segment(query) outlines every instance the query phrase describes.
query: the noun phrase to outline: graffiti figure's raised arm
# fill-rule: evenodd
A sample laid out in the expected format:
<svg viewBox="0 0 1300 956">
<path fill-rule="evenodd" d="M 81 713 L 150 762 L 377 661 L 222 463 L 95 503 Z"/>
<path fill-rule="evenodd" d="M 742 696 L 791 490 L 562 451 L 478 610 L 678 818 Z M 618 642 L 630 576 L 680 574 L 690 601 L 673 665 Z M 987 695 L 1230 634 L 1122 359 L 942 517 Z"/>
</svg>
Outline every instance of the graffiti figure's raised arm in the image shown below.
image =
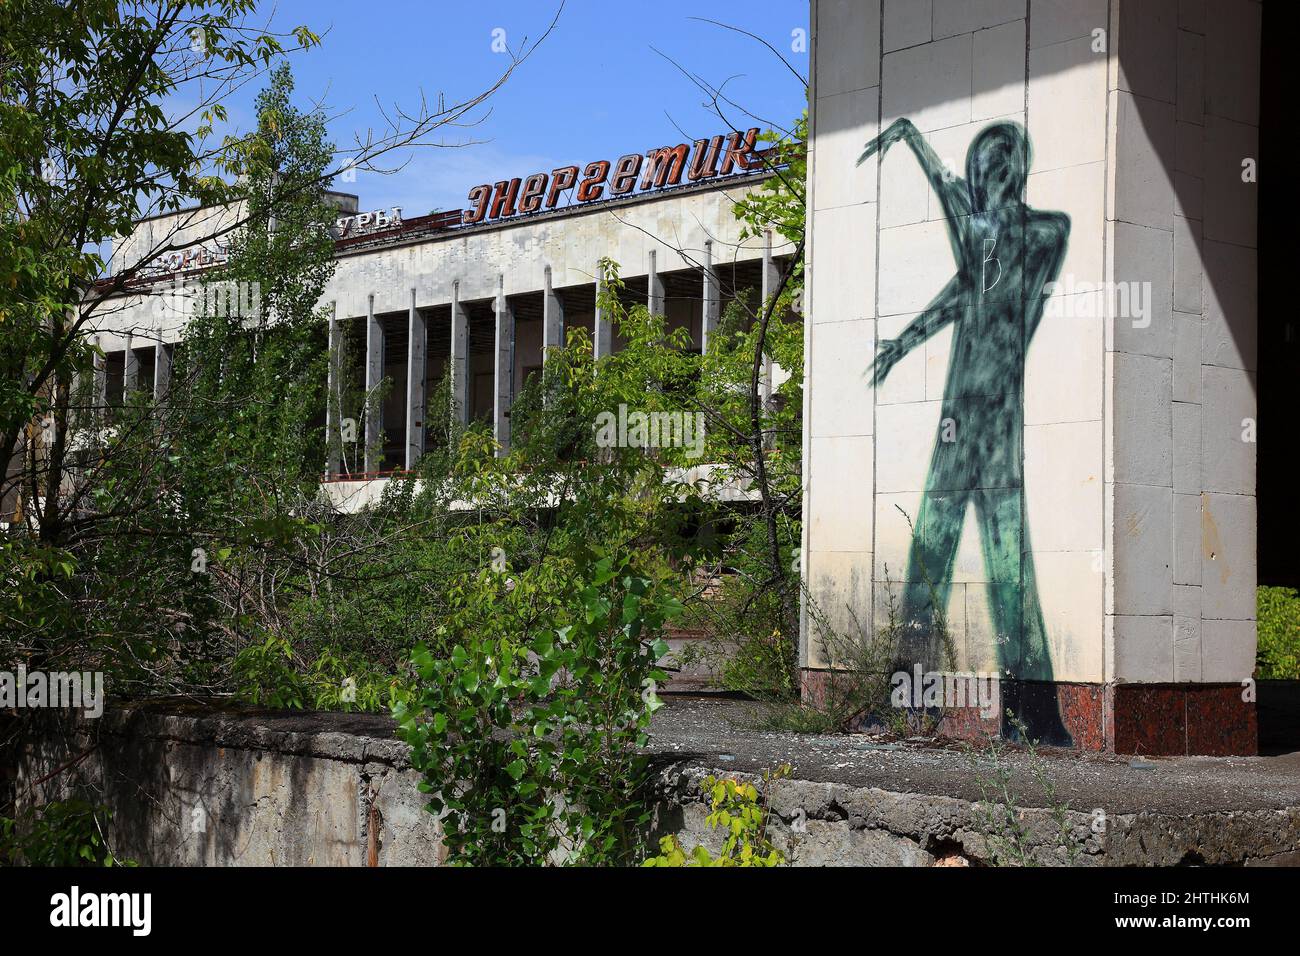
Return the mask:
<svg viewBox="0 0 1300 956">
<path fill-rule="evenodd" d="M 971 212 L 969 194 L 965 180 L 947 167 L 911 121 L 905 118 L 899 118 L 877 137 L 867 144 L 858 161 L 859 166 L 878 151 L 883 153 L 896 142 L 903 140 L 911 148 L 931 185 L 941 201 L 947 218 L 959 223 Z"/>
<path fill-rule="evenodd" d="M 908 353 L 959 317 L 962 301 L 961 284 L 955 276 L 936 297 L 927 309 L 912 320 L 895 339 L 882 340 L 877 356 L 870 370 L 872 374 L 870 384 L 874 387 L 880 384 L 894 365 Z"/>
</svg>

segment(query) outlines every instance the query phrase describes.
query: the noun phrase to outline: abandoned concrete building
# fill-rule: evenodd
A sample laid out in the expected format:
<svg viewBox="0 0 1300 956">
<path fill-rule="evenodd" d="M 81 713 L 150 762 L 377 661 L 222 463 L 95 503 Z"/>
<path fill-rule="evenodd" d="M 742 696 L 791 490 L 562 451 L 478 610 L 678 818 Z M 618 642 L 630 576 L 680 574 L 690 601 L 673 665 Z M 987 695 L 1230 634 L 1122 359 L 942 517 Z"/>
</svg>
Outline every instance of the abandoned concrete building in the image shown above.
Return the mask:
<svg viewBox="0 0 1300 956">
<path fill-rule="evenodd" d="M 882 627 L 891 613 L 918 632 L 939 613 L 948 645 L 920 641 L 910 663 L 1001 676 L 1005 696 L 1051 741 L 1093 749 L 1153 752 L 1252 753 L 1256 559 L 1256 248 L 1260 11 L 1254 0 L 1209 3 L 1004 0 L 983 3 L 820 0 L 812 4 L 807 263 L 803 563 L 809 598 L 840 625 L 852 618 Z M 326 291 L 332 345 L 353 341 L 367 388 L 390 378 L 389 398 L 357 428 L 362 460 L 325 462 L 332 495 L 354 505 L 371 499 L 389 471 L 411 467 L 426 446 L 428 393 L 446 375 L 460 416 L 490 421 L 496 439 L 509 446 L 511 400 L 570 327 L 590 328 L 597 355 L 620 346 L 596 308 L 598 261 L 615 259 L 631 292 L 705 349 L 726 300 L 748 287 L 765 293 L 791 249 L 767 236 L 741 242 L 731 202 L 766 176 L 751 131 L 470 188 L 465 209 L 405 219 L 399 209 L 359 212 L 357 197 L 338 194 L 337 270 Z M 163 261 L 151 286 L 131 291 L 99 331 L 108 400 L 141 386 L 162 394 L 187 303 L 167 291 L 206 265 L 201 251 Z M 801 658 L 809 693 L 816 694 L 833 666 L 805 614 Z M 145 223 L 114 255 L 127 260 L 156 236 L 212 213 L 200 209 Z"/>
<path fill-rule="evenodd" d="M 669 328 L 687 328 L 695 351 L 704 349 L 728 302 L 739 293 L 763 294 L 772 287 L 791 249 L 778 236 L 742 240 L 732 204 L 772 174 L 751 130 L 699 141 L 689 162 L 687 144 L 588 163 L 580 176 L 575 166 L 470 188 L 467 209 L 407 218 L 400 208 L 360 212 L 356 195 L 329 193 L 340 214 L 335 227 L 337 267 L 322 300 L 330 313 L 330 348 L 362 366 L 367 393 L 387 378 L 393 386 L 363 423 L 355 423 L 355 462 L 333 452 L 325 465 L 331 493 L 353 507 L 374 497 L 390 473 L 411 468 L 426 448 L 428 395 L 447 376 L 456 413 L 463 421 L 487 420 L 503 449 L 510 444 L 510 405 L 528 377 L 542 367 L 547 349 L 564 344 L 567 328 L 587 328 L 598 357 L 621 347 L 618 334 L 597 308 L 598 263 L 606 257 L 616 263 L 631 299 L 666 317 Z M 218 234 L 233 211 L 191 209 L 146 220 L 112 254 L 119 269 L 151 254 L 149 273 L 106 309 L 95 333 L 105 356 L 99 385 L 110 407 L 134 389 L 165 396 L 175 345 L 195 307 L 201 273 L 223 261 L 218 242 L 157 254 L 158 246 L 184 246 L 190 236 Z M 333 364 L 333 378 L 362 371 Z M 345 423 L 328 422 L 331 435 Z"/>
</svg>

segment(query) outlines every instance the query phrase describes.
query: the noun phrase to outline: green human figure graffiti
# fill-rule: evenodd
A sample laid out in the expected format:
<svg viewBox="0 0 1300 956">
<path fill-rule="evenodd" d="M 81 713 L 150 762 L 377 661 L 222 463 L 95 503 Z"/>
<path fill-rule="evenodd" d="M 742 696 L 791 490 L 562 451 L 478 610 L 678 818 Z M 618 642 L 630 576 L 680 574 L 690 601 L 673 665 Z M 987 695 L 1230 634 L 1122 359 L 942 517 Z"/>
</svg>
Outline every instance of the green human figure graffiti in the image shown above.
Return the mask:
<svg viewBox="0 0 1300 956">
<path fill-rule="evenodd" d="M 954 328 L 939 429 L 911 541 L 901 612 L 906 631 L 903 654 L 933 670 L 944 669 L 944 652 L 935 633 L 935 604 L 946 615 L 954 565 L 966 512 L 973 506 L 987 580 L 987 600 L 1003 677 L 1050 682 L 1053 671 L 1036 584 L 1023 498 L 1023 390 L 1026 349 L 1043 316 L 1047 285 L 1057 279 L 1068 243 L 1070 220 L 1065 213 L 1035 210 L 1023 201 L 1030 160 L 1030 142 L 1020 123 L 997 122 L 980 131 L 969 148 L 964 179 L 949 171 L 911 122 L 901 118 L 867 145 L 858 163 L 902 140 L 912 149 L 943 207 L 958 271 L 936 297 L 894 340 L 882 341 L 872 369 L 871 385 L 879 385 L 898 361 L 948 324 Z M 1035 733 L 1052 742 L 1069 742 L 1053 702 L 1030 723 Z"/>
</svg>

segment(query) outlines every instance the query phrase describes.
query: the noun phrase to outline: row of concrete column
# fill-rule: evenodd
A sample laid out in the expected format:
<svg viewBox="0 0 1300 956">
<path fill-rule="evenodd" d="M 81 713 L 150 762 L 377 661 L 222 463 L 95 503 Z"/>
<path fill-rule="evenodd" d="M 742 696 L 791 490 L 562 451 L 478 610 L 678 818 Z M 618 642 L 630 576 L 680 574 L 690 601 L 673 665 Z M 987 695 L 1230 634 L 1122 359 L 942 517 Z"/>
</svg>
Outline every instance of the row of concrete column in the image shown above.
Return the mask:
<svg viewBox="0 0 1300 956">
<path fill-rule="evenodd" d="M 427 319 L 416 303 L 416 290 L 411 288 L 408 315 L 408 354 L 404 467 L 411 469 L 423 453 L 427 402 Z M 515 357 L 515 323 L 513 306 L 504 291 L 504 275 L 499 275 L 495 300 L 493 421 L 494 437 L 503 451 L 509 448 Z M 470 404 L 468 312 L 460 300 L 459 281 L 452 283 L 450 375 L 455 417 L 467 424 Z M 720 317 L 721 304 L 720 285 L 713 261 L 712 241 L 706 241 L 702 263 L 703 289 L 701 350 L 706 353 Z M 327 430 L 332 439 L 340 433 L 342 324 L 335 313 L 329 324 L 329 401 L 327 405 Z M 543 364 L 564 341 L 564 304 L 553 288 L 551 266 L 544 268 L 542 342 Z M 373 293 L 367 298 L 365 383 L 367 395 L 374 395 L 384 376 L 384 341 L 382 320 L 375 314 Z M 380 403 L 369 400 L 364 425 L 364 469 L 367 474 L 378 471 L 382 429 Z M 612 354 L 614 328 L 602 312 L 603 280 L 597 270 L 593 340 L 596 359 Z M 154 356 L 154 400 L 162 401 L 170 385 L 174 346 L 153 338 Z M 658 271 L 656 251 L 648 253 L 648 307 L 653 314 L 665 313 L 664 285 Z M 139 362 L 136 352 L 139 336 L 128 333 L 124 358 L 123 394 L 135 392 L 139 378 Z M 770 232 L 766 235 L 762 263 L 762 301 L 766 304 L 778 281 Z M 106 405 L 106 376 L 103 356 L 95 356 L 95 403 Z M 341 473 L 340 449 L 331 441 L 327 471 L 331 478 Z M 771 359 L 766 358 L 763 379 L 763 396 L 766 401 L 771 391 Z"/>
<path fill-rule="evenodd" d="M 153 399 L 160 403 L 165 397 L 170 385 L 175 345 L 161 341 L 155 336 L 146 337 L 130 333 L 126 337 L 126 348 L 124 353 L 123 396 L 129 395 L 138 389 L 140 365 L 135 349 L 150 347 L 154 349 Z M 93 359 L 94 375 L 94 404 L 102 409 L 107 403 L 107 381 L 105 361 L 102 351 L 103 338 L 97 335 L 93 341 L 99 350 Z M 141 345 L 140 341 L 149 341 L 152 345 Z"/>
<path fill-rule="evenodd" d="M 417 304 L 417 290 L 411 288 L 408 312 L 408 352 L 404 467 L 411 469 L 424 451 L 427 404 L 427 319 Z M 509 410 L 514 399 L 515 319 L 513 306 L 505 291 L 504 275 L 499 273 L 494 301 L 493 434 L 503 454 L 511 440 Z M 453 281 L 451 289 L 451 341 L 449 367 L 454 414 L 461 423 L 468 423 L 470 403 L 468 312 L 460 298 L 460 282 Z M 338 361 L 342 351 L 343 321 L 335 313 L 330 318 L 329 341 L 330 354 L 327 429 L 331 438 L 340 434 L 343 373 Z M 385 374 L 383 322 L 374 309 L 374 294 L 367 296 L 365 386 L 367 396 L 374 396 Z M 553 287 L 551 266 L 544 269 L 542 340 L 543 364 L 564 341 L 564 305 Z M 713 260 L 712 240 L 705 242 L 703 261 L 702 351 L 706 351 L 719 322 L 721 307 L 720 284 Z M 364 428 L 364 473 L 372 475 L 379 470 L 382 429 L 380 402 L 367 400 Z M 603 282 L 598 268 L 593 336 L 594 356 L 599 359 L 612 354 L 614 331 L 601 306 Z M 658 271 L 656 252 L 648 253 L 648 307 L 653 314 L 664 314 L 665 303 L 664 285 Z M 764 303 L 774 290 L 777 279 L 770 232 L 763 248 L 762 291 Z M 331 478 L 341 474 L 340 445 L 331 439 L 327 472 Z M 770 359 L 766 364 L 764 396 L 770 392 Z"/>
</svg>

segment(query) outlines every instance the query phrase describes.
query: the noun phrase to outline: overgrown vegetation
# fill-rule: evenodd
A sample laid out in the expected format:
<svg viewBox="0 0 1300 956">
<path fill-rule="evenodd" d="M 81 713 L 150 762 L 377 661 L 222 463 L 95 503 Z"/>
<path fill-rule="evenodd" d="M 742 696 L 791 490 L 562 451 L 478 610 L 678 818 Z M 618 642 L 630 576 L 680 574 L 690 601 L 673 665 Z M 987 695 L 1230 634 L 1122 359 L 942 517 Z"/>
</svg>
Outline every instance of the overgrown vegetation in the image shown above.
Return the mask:
<svg viewBox="0 0 1300 956">
<path fill-rule="evenodd" d="M 1294 589 L 1282 587 L 1258 587 L 1257 594 L 1258 641 L 1255 676 L 1260 679 L 1277 679 L 1300 680 L 1300 594 Z"/>
<path fill-rule="evenodd" d="M 108 810 L 80 800 L 50 802 L 14 817 L 0 816 L 0 866 L 82 867 L 89 866 L 135 866 L 134 862 L 118 858 L 110 849 L 104 836 L 103 825 L 109 818 Z"/>
<path fill-rule="evenodd" d="M 664 318 L 628 301 L 615 267 L 606 262 L 601 307 L 614 323 L 625 347 L 596 362 L 586 330 L 576 329 L 512 407 L 513 447 L 503 456 L 481 426 L 464 432 L 451 472 L 441 477 L 465 516 L 443 545 L 476 560 L 448 580 L 449 613 L 415 653 L 419 692 L 399 713 L 404 738 L 410 742 L 456 862 L 624 863 L 640 859 L 646 812 L 639 792 L 645 781 L 645 762 L 638 751 L 664 675 L 656 663 L 666 652 L 662 630 L 701 597 L 700 577 L 711 577 L 720 549 L 716 539 L 700 532 L 717 508 L 707 486 L 687 469 L 697 448 L 605 444 L 592 424 L 621 405 L 644 412 L 678 412 L 693 399 L 692 383 L 709 381 L 710 357 L 690 354 L 685 329 L 669 330 Z"/>
<path fill-rule="evenodd" d="M 706 777 L 702 784 L 702 792 L 709 805 L 706 823 L 711 829 L 723 831 L 722 845 L 716 855 L 701 843 L 688 852 L 674 835 L 667 835 L 659 840 L 660 854 L 643 861 L 642 867 L 776 867 L 788 862 L 785 854 L 768 837 L 769 810 L 772 790 L 778 781 L 789 775 L 790 765 L 784 765 L 775 771 L 765 772 L 763 794 L 751 783 L 730 778 Z"/>
<path fill-rule="evenodd" d="M 79 21 L 61 3 L 23 0 L 0 57 L 0 139 L 14 162 L 0 165 L 0 437 L 13 461 L 0 492 L 12 521 L 0 534 L 0 650 L 7 664 L 104 672 L 113 696 L 234 694 L 260 707 L 397 710 L 458 862 L 628 862 L 642 858 L 641 744 L 662 680 L 663 635 L 669 624 L 735 636 L 739 651 L 716 659 L 726 685 L 797 699 L 802 381 L 803 133 L 772 135 L 774 179 L 735 206 L 747 240 L 771 231 L 796 245 L 766 302 L 752 289 L 723 289 L 730 301 L 704 355 L 695 352 L 688 332 L 634 302 L 612 261 L 603 264 L 601 312 L 617 330 L 620 350 L 596 362 L 587 330 L 574 329 L 512 404 L 510 449 L 498 449 L 486 424 L 458 425 L 445 384 L 429 403 L 429 448 L 412 473 L 396 476 L 375 506 L 344 515 L 322 493 L 323 462 L 336 454 L 355 469 L 368 449 L 325 433 L 325 417 L 363 421 L 392 383 L 368 391 L 347 371 L 328 397 L 327 320 L 318 305 L 334 264 L 325 191 L 338 160 L 319 111 L 295 108 L 289 69 L 272 65 L 286 46 L 317 43 L 306 28 L 280 39 L 241 26 L 254 2 L 168 4 L 127 20 L 114 3 L 84 3 Z M 236 222 L 210 230 L 229 257 L 195 288 L 152 288 L 159 319 L 190 313 L 161 402 L 139 380 L 110 406 L 101 392 L 103 355 L 90 337 L 99 313 L 143 285 L 150 258 L 108 274 L 92 246 L 129 235 L 143 195 L 153 212 L 172 212 L 194 201 L 238 209 Z M 226 118 L 219 94 L 201 96 L 194 133 L 166 121 L 156 101 L 207 75 L 218 58 L 230 77 L 268 75 L 253 131 L 223 140 L 214 131 Z M 701 419 L 702 446 L 600 443 L 594 423 L 621 408 Z M 462 117 L 481 97 L 414 122 L 349 159 L 354 166 Z M 98 54 L 105 36 L 132 50 L 147 76 L 133 79 Z M 128 135 L 94 152 L 96 124 L 122 106 Z M 66 101 L 45 88 L 51 65 L 75 71 Z M 58 131 L 53 176 L 43 132 Z M 741 505 L 719 500 L 722 487 L 747 492 Z M 83 816 L 69 814 L 62 825 L 75 834 Z M 496 831 L 497 808 L 511 825 Z"/>
<path fill-rule="evenodd" d="M 692 621 L 709 633 L 723 636 L 725 643 L 711 646 L 709 656 L 726 688 L 788 701 L 799 697 L 798 647 L 801 565 L 803 357 L 803 264 L 806 116 L 799 118 L 789 136 L 767 131 L 760 139 L 772 149 L 775 174 L 733 207 L 744 238 L 760 238 L 768 231 L 792 244 L 794 252 L 768 302 L 740 296 L 725 310 L 716 339 L 702 362 L 698 402 L 708 427 L 708 461 L 722 463 L 728 474 L 756 494 L 757 504 L 745 514 L 714 505 L 707 528 L 716 534 L 720 546 L 711 569 L 711 600 L 692 606 Z M 779 368 L 787 378 L 779 383 L 766 378 Z"/>
<path fill-rule="evenodd" d="M 529 864 L 572 861 L 587 864 L 626 864 L 637 857 L 649 812 L 639 797 L 647 773 L 643 748 L 650 716 L 658 706 L 655 685 L 666 678 L 655 662 L 667 651 L 659 635 L 681 606 L 652 580 L 643 577 L 624 559 L 556 556 L 520 573 L 510 588 L 492 570 L 484 571 L 454 623 L 456 643 L 445 657 L 420 645 L 414 656 L 420 679 L 420 694 L 408 705 L 397 706 L 401 735 L 412 747 L 414 766 L 424 774 L 423 790 L 433 795 L 428 809 L 439 814 L 450 856 L 456 863 Z"/>
<path fill-rule="evenodd" d="M 843 609 L 850 626 L 837 625 L 804 587 L 804 603 L 810 637 L 821 659 L 833 665 L 823 672 L 823 681 L 809 698 L 764 694 L 762 690 L 748 689 L 764 706 L 755 709 L 756 724 L 765 730 L 813 733 L 840 733 L 878 727 L 900 738 L 933 734 L 943 716 L 943 707 L 897 707 L 891 697 L 891 678 L 899 668 L 910 669 L 902 660 L 908 637 L 899 616 L 897 595 L 886 564 L 882 591 L 884 620 L 873 625 L 861 621 L 852 607 Z M 956 666 L 955 646 L 944 615 L 934 612 L 930 627 L 944 648 L 949 669 Z M 928 580 L 933 606 L 938 609 L 937 588 Z"/>
<path fill-rule="evenodd" d="M 1001 738 L 985 734 L 986 750 L 968 749 L 970 768 L 981 794 L 981 801 L 975 805 L 975 821 L 984 835 L 993 866 L 1040 866 L 1045 846 L 1035 846 L 1034 834 L 1025 817 L 1026 811 L 1019 805 L 1025 796 L 1014 787 L 1014 771 L 1007 759 L 1009 745 Z M 1068 802 L 1059 799 L 1049 768 L 1021 717 L 1008 710 L 1008 720 L 1024 745 L 1030 775 L 1053 824 L 1050 846 L 1060 850 L 1060 862 L 1073 866 L 1084 850 L 1084 841 L 1077 834 Z"/>
<path fill-rule="evenodd" d="M 305 669 L 329 670 L 326 656 L 377 655 L 340 641 L 339 629 L 385 605 L 355 597 L 392 587 L 403 572 L 357 546 L 359 534 L 378 542 L 395 528 L 341 528 L 317 496 L 324 449 L 325 329 L 316 305 L 333 263 L 325 189 L 341 171 L 385 172 L 389 155 L 422 146 L 447 148 L 442 128 L 475 121 L 481 108 L 550 31 L 499 58 L 501 73 L 478 94 L 396 109 L 351 148 L 337 150 L 324 138 L 323 107 L 295 109 L 283 56 L 321 42 L 307 26 L 271 32 L 257 0 L 154 2 L 9 0 L 0 37 L 0 455 L 0 488 L 0 658 L 34 667 L 104 670 L 114 694 L 229 691 L 232 655 L 275 637 L 287 640 Z M 147 392 L 148 368 L 108 408 L 97 332 L 113 327 L 106 318 L 125 305 L 152 305 L 161 327 L 190 318 L 193 284 L 173 285 L 167 254 L 229 252 L 228 263 L 203 272 L 205 291 L 236 283 L 241 306 L 256 299 L 253 311 L 199 308 L 176 352 L 169 401 L 156 405 Z M 249 84 L 265 84 L 252 130 L 235 127 L 226 113 L 229 96 Z M 377 662 L 393 673 L 413 642 L 392 633 L 393 650 Z M 307 604 L 329 589 L 340 596 L 321 620 Z M 134 230 L 141 216 L 154 216 L 150 229 Z"/>
<path fill-rule="evenodd" d="M 258 138 L 218 137 L 212 127 L 226 118 L 221 98 L 262 73 L 287 49 L 313 46 L 319 41 L 305 26 L 277 35 L 250 24 L 253 0 L 122 5 L 114 0 L 88 0 L 75 6 L 49 0 L 14 0 L 6 5 L 0 40 L 0 286 L 0 461 L 0 501 L 7 526 L 0 556 L 0 654 L 35 667 L 100 668 L 130 684 L 172 656 L 183 639 L 178 629 L 200 609 L 194 593 L 167 554 L 180 540 L 162 541 L 150 518 L 175 502 L 151 496 L 161 474 L 178 463 L 171 454 L 144 455 L 155 443 L 156 421 L 126 410 L 120 420 L 108 421 L 93 389 L 96 325 L 153 266 L 159 248 L 140 247 L 140 261 L 109 268 L 99 249 L 128 236 L 140 214 L 173 212 L 190 203 L 236 203 L 246 194 L 237 178 Z M 164 109 L 168 96 L 190 101 L 179 119 Z M 174 236 L 157 243 L 166 252 Z"/>
</svg>

